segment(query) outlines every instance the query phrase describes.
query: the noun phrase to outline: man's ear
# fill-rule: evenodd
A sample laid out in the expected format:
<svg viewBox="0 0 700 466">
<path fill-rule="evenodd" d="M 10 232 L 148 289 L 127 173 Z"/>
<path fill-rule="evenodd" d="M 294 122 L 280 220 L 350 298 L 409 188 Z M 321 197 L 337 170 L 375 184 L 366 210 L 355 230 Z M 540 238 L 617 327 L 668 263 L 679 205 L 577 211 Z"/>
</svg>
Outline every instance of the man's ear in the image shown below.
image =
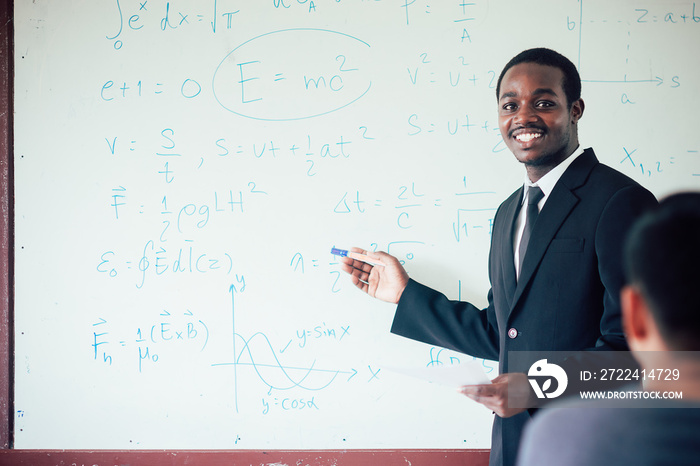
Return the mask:
<svg viewBox="0 0 700 466">
<path fill-rule="evenodd" d="M 573 124 L 576 124 L 582 116 L 584 112 L 585 106 L 583 99 L 579 99 L 571 104 L 570 116 Z"/>
<path fill-rule="evenodd" d="M 621 291 L 622 322 L 624 332 L 631 350 L 639 349 L 640 345 L 643 345 L 649 335 L 648 320 L 650 317 L 646 304 L 639 290 L 633 286 L 627 284 Z"/>
</svg>

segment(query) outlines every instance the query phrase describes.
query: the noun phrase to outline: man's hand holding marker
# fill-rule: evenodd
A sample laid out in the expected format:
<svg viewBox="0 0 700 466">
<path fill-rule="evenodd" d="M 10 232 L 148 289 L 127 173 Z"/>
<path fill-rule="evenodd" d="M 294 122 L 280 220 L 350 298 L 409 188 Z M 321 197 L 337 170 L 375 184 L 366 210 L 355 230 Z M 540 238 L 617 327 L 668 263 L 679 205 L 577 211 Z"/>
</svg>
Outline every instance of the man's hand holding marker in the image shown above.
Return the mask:
<svg viewBox="0 0 700 466">
<path fill-rule="evenodd" d="M 409 280 L 407 272 L 396 258 L 384 252 L 371 252 L 358 248 L 353 248 L 349 251 L 333 248 L 330 253 L 340 257 L 343 271 L 351 275 L 352 282 L 360 289 L 375 298 L 388 302 L 397 304 Z"/>
</svg>

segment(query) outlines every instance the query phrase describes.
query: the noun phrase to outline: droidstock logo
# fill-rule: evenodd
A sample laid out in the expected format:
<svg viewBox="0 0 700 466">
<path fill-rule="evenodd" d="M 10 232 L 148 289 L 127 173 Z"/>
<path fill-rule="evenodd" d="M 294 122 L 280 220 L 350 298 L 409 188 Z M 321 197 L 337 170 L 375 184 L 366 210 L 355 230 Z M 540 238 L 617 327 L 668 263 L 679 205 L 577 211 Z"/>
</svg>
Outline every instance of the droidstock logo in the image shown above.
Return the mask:
<svg viewBox="0 0 700 466">
<path fill-rule="evenodd" d="M 528 379 L 538 398 L 555 398 L 561 395 L 566 389 L 568 382 L 568 378 L 564 370 L 559 366 L 555 364 L 547 362 L 547 359 L 542 359 L 535 362 L 530 368 L 528 372 Z M 556 385 L 552 387 L 552 380 L 556 380 Z"/>
</svg>

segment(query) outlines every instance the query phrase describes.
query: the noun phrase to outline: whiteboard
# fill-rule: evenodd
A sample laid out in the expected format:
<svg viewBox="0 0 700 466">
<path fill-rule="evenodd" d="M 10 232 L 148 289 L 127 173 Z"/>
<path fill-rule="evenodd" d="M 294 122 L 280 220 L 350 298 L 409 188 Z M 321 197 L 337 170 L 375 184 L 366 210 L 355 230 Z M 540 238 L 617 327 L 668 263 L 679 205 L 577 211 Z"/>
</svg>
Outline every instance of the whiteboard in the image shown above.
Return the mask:
<svg viewBox="0 0 700 466">
<path fill-rule="evenodd" d="M 473 358 L 390 335 L 394 306 L 370 299 L 353 287 L 329 249 L 360 246 L 397 255 L 412 277 L 449 295 L 486 306 L 487 254 L 494 210 L 522 181 L 525 173 L 504 146 L 497 127 L 495 80 L 508 59 L 527 47 L 548 46 L 568 55 L 581 71 L 586 110 L 580 125 L 581 144 L 593 147 L 602 161 L 638 180 L 658 195 L 700 187 L 700 146 L 691 116 L 698 105 L 699 66 L 691 51 L 700 38 L 700 13 L 692 2 L 574 0 L 457 2 L 328 0 L 204 1 L 116 0 L 55 2 L 15 1 L 15 448 L 82 449 L 210 449 L 489 448 L 492 413 L 451 390 L 384 370 L 387 365 L 409 367 L 453 364 Z M 496 362 L 479 361 L 490 376 L 496 376 Z"/>
</svg>

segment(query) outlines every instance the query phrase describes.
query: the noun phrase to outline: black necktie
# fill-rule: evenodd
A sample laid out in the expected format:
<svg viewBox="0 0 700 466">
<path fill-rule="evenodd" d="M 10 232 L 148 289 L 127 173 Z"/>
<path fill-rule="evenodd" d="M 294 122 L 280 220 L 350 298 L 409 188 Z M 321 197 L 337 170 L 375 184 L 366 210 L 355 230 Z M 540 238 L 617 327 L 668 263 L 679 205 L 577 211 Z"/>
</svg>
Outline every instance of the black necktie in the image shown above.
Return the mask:
<svg viewBox="0 0 700 466">
<path fill-rule="evenodd" d="M 522 266 L 528 244 L 532 230 L 539 214 L 538 202 L 545 196 L 542 191 L 538 186 L 533 186 L 528 188 L 526 216 L 525 224 L 519 247 L 519 260 L 520 270 L 522 270 Z"/>
</svg>

